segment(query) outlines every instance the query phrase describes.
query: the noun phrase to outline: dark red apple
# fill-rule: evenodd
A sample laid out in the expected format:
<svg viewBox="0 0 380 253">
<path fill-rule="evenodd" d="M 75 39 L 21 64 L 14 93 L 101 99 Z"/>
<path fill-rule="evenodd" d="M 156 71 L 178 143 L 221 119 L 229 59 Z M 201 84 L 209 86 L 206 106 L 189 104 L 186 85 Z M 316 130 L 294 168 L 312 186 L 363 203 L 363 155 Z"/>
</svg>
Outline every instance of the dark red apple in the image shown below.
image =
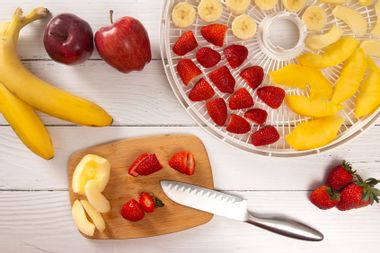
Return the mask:
<svg viewBox="0 0 380 253">
<path fill-rule="evenodd" d="M 110 11 L 111 26 L 109 26 L 100 28 L 95 35 L 95 45 L 101 57 L 109 64 L 123 73 L 127 73 L 131 71 L 138 71 L 143 69 L 145 65 L 151 61 L 151 51 L 149 38 L 147 32 L 142 24 L 136 19 L 132 17 L 123 17 L 113 24 L 112 19 L 112 11 Z"/>
<path fill-rule="evenodd" d="M 69 65 L 72 65 L 82 63 L 90 57 L 94 49 L 93 32 L 89 24 L 82 19 L 72 14 L 64 13 L 52 18 L 46 26 L 43 40 L 45 48 L 50 57 L 55 61 Z"/>
</svg>

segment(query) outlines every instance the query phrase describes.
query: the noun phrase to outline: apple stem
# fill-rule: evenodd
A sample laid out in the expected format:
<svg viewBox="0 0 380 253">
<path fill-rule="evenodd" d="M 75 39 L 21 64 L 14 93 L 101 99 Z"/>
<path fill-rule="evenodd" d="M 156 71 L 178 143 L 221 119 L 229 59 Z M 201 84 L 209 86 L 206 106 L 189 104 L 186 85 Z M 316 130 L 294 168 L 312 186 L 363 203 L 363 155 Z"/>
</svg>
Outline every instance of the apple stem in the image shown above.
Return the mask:
<svg viewBox="0 0 380 253">
<path fill-rule="evenodd" d="M 110 19 L 111 24 L 113 24 L 113 10 L 111 10 L 109 11 Z"/>
</svg>

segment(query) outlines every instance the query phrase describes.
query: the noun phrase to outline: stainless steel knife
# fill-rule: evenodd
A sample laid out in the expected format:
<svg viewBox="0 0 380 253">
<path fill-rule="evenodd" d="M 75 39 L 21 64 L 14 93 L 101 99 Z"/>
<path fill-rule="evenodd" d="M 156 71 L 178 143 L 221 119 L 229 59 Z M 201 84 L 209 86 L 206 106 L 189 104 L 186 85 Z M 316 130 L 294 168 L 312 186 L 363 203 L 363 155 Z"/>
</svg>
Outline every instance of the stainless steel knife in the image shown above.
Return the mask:
<svg viewBox="0 0 380 253">
<path fill-rule="evenodd" d="M 182 205 L 190 207 L 210 213 L 221 216 L 249 223 L 262 228 L 285 236 L 303 240 L 314 241 L 319 241 L 323 240 L 323 234 L 316 230 L 308 226 L 297 221 L 286 218 L 278 217 L 258 217 L 253 215 L 247 208 L 247 201 L 239 197 L 223 193 L 217 191 L 202 187 L 181 182 L 163 180 L 160 183 L 165 194 L 173 201 Z"/>
</svg>

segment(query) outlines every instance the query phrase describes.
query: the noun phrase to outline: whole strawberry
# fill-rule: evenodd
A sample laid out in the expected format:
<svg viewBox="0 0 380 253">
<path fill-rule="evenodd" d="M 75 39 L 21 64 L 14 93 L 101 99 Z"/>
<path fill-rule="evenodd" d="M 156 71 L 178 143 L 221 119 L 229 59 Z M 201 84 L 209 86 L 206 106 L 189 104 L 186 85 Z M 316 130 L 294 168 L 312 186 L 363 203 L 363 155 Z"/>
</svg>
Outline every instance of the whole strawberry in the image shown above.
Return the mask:
<svg viewBox="0 0 380 253">
<path fill-rule="evenodd" d="M 354 181 L 356 175 L 356 171 L 353 171 L 351 164 L 345 161 L 342 161 L 342 164 L 337 166 L 330 171 L 327 177 L 327 183 L 332 189 L 337 190 L 341 190 L 341 189 Z"/>
<path fill-rule="evenodd" d="M 339 200 L 339 194 L 330 187 L 326 185 L 321 185 L 313 191 L 312 192 L 309 197 L 310 201 L 319 208 L 322 209 L 328 209 L 333 207 L 336 206 Z"/>
</svg>

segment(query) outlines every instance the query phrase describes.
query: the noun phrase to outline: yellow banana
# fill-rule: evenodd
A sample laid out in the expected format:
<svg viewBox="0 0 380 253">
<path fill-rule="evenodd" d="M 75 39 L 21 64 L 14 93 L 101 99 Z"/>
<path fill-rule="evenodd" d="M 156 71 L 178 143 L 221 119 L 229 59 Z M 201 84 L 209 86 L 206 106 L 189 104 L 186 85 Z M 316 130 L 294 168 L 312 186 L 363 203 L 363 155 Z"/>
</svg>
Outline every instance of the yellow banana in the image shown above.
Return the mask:
<svg viewBox="0 0 380 253">
<path fill-rule="evenodd" d="M 0 24 L 0 82 L 16 96 L 36 109 L 55 117 L 81 125 L 96 126 L 106 126 L 112 124 L 112 118 L 99 106 L 85 99 L 75 96 L 63 91 L 40 79 L 27 70 L 20 61 L 16 51 L 16 46 L 20 31 L 24 26 L 36 20 L 44 18 L 49 15 L 49 11 L 45 8 L 37 8 L 27 15 L 23 15 L 22 11 L 19 7 L 15 12 L 11 21 Z"/>
</svg>

